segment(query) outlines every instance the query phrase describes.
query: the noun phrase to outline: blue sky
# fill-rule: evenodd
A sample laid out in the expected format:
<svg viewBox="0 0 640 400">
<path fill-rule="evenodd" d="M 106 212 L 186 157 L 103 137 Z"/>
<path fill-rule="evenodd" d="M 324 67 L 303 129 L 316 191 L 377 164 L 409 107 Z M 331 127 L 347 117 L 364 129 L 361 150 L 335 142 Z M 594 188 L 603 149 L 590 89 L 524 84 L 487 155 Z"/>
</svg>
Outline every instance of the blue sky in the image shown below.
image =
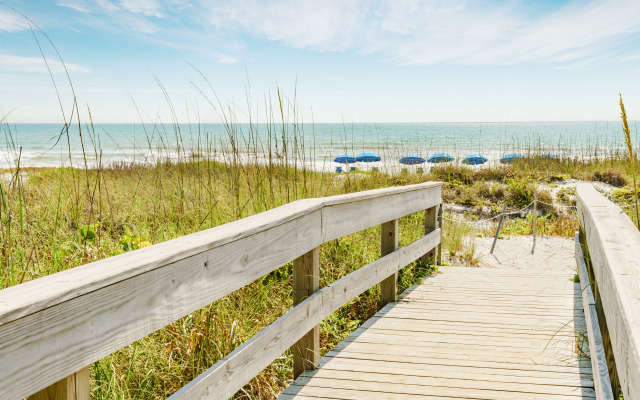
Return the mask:
<svg viewBox="0 0 640 400">
<path fill-rule="evenodd" d="M 89 107 L 95 122 L 135 122 L 141 119 L 171 121 L 170 109 L 157 80 L 166 88 L 180 121 L 218 122 L 219 117 L 199 91 L 212 93 L 198 71 L 205 75 L 223 104 L 237 104 L 236 117 L 242 121 L 249 91 L 253 110 L 261 109 L 264 98 L 279 88 L 291 99 L 295 96 L 304 121 L 333 122 L 514 121 L 618 120 L 618 92 L 622 92 L 630 119 L 640 119 L 640 0 L 585 1 L 438 1 L 384 0 L 266 1 L 254 0 L 217 1 L 159 0 L 0 0 L 0 110 L 9 122 L 61 122 L 63 118 L 54 87 L 36 41 L 41 45 L 58 88 L 67 119 L 72 107 L 71 89 L 53 47 L 35 25 L 47 35 L 62 56 L 75 89 L 83 121 Z"/>
</svg>

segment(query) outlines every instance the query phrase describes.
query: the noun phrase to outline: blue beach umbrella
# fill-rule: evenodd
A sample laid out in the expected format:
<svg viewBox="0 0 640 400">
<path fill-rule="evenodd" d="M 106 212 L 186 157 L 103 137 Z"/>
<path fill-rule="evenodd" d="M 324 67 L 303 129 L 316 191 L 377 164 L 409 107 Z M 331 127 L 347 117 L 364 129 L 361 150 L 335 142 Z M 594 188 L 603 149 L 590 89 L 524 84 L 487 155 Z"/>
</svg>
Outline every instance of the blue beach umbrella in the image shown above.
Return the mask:
<svg viewBox="0 0 640 400">
<path fill-rule="evenodd" d="M 419 156 L 415 155 L 409 155 L 400 159 L 399 161 L 401 164 L 410 165 L 422 164 L 426 161 L 425 159 Z"/>
<path fill-rule="evenodd" d="M 521 154 L 517 153 L 512 153 L 504 156 L 500 159 L 500 163 L 505 164 L 511 164 L 517 159 L 522 159 L 523 157 Z"/>
<path fill-rule="evenodd" d="M 447 153 L 437 153 L 427 159 L 428 163 L 434 163 L 449 162 L 454 160 L 455 158 L 449 154 Z"/>
<path fill-rule="evenodd" d="M 361 162 L 376 162 L 381 160 L 381 157 L 375 153 L 369 152 L 365 152 L 360 154 L 356 157 L 356 161 Z"/>
<path fill-rule="evenodd" d="M 334 159 L 333 161 L 337 163 L 346 164 L 351 164 L 356 162 L 356 158 L 354 156 L 346 154 L 342 155 L 340 155 L 335 158 Z"/>
<path fill-rule="evenodd" d="M 485 157 L 479 154 L 472 154 L 467 156 L 462 160 L 462 163 L 472 165 L 478 165 L 483 164 L 489 160 Z"/>
</svg>

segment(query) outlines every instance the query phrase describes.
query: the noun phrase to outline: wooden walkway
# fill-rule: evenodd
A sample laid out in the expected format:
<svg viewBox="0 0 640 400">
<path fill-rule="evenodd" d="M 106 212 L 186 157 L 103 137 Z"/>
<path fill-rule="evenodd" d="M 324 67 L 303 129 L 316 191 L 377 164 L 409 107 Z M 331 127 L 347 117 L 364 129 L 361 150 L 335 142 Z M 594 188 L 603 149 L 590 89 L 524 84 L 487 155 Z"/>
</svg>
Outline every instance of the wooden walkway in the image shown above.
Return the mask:
<svg viewBox="0 0 640 400">
<path fill-rule="evenodd" d="M 349 337 L 322 358 L 319 370 L 304 372 L 278 399 L 595 399 L 590 361 L 580 356 L 584 319 L 579 283 L 574 283 L 575 270 L 570 240 L 563 262 L 557 263 L 564 256 L 556 254 L 555 263 L 543 262 L 548 255 L 518 255 L 503 242 L 502 254 L 488 257 L 495 268 L 440 267 L 441 273 L 406 291 L 398 302 L 390 303 Z M 520 268 L 518 259 L 525 259 L 536 268 Z M 541 259 L 538 265 L 533 256 Z"/>
</svg>

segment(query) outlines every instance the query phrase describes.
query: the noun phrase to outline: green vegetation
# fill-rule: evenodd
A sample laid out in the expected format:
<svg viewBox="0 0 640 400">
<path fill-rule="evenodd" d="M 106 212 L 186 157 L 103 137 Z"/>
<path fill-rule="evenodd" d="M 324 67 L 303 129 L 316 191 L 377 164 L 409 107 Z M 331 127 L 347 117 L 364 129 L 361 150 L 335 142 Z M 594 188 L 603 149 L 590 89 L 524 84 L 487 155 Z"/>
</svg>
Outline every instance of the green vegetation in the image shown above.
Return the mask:
<svg viewBox="0 0 640 400">
<path fill-rule="evenodd" d="M 0 119 L 0 129 L 17 158 L 13 168 L 0 172 L 0 289 L 240 219 L 300 199 L 436 180 L 444 182 L 443 199 L 450 206 L 462 206 L 461 212 L 445 214 L 443 249 L 444 263 L 477 265 L 476 236 L 494 235 L 496 218 L 486 223 L 480 219 L 497 217 L 505 204 L 511 212 L 527 207 L 537 192 L 542 216 L 537 219 L 538 234 L 572 236 L 579 226 L 573 213 L 560 206 L 574 206 L 575 190 L 564 186 L 552 193 L 552 186 L 569 179 L 593 180 L 616 186 L 611 196 L 629 212 L 631 203 L 636 201 L 636 213 L 631 217 L 638 221 L 635 160 L 623 105 L 620 99 L 630 157 L 617 154 L 598 155 L 597 150 L 583 157 L 554 159 L 539 157 L 535 151 L 512 165 L 477 169 L 452 165 L 441 166 L 426 174 L 349 173 L 340 175 L 310 171 L 303 166 L 315 151 L 304 147 L 305 141 L 295 97 L 292 102 L 277 91 L 277 98 L 265 98 L 265 110 L 257 110 L 268 119 L 259 132 L 251 111 L 240 113 L 250 121 L 244 129 L 235 122 L 236 108 L 221 103 L 204 75 L 204 84 L 195 88 L 224 121 L 226 139 L 219 143 L 197 126 L 199 148 L 185 151 L 179 124 L 174 113 L 173 129 L 144 128 L 145 134 L 164 134 L 163 143 L 176 143 L 156 151 L 145 165 L 121 163 L 109 166 L 102 161 L 99 139 L 91 122 L 85 126 L 76 120 L 80 110 L 74 93 L 72 111 L 61 109 L 63 115 L 71 115 L 69 122 L 81 128 L 82 151 L 98 161 L 92 167 L 87 160 L 73 168 L 21 169 L 19 150 L 14 144 L 14 134 L 3 115 Z M 292 307 L 291 268 L 290 263 L 223 298 L 91 365 L 93 399 L 164 399 L 288 311 Z M 380 257 L 380 227 L 373 227 L 320 246 L 321 287 Z M 374 287 L 335 312 L 321 324 L 321 349 L 325 353 L 378 310 L 379 287 Z M 234 396 L 238 399 L 272 399 L 292 380 L 292 356 L 286 352 Z M 400 219 L 400 246 L 406 245 L 423 234 L 424 213 L 417 213 Z M 404 269 L 399 277 L 401 290 L 419 282 L 421 278 L 434 272 L 434 267 L 415 262 Z M 532 215 L 525 212 L 506 219 L 501 232 L 511 235 L 532 233 Z M 162 84 L 158 82 L 171 110 L 176 110 Z M 70 143 L 69 129 L 63 129 L 60 140 Z"/>
<path fill-rule="evenodd" d="M 237 165 L 240 174 L 234 174 L 228 164 L 195 160 L 182 163 L 161 163 L 151 166 L 120 165 L 115 167 L 80 170 L 67 168 L 32 170 L 12 170 L 0 184 L 2 189 L 1 227 L 3 271 L 0 282 L 3 288 L 76 266 L 219 225 L 305 197 L 330 195 L 381 187 L 388 184 L 388 177 L 381 175 L 363 175 L 343 176 L 315 173 L 283 166 Z M 99 399 L 165 398 L 272 322 L 291 308 L 291 265 L 286 265 L 236 292 L 117 352 L 92 366 L 93 396 Z M 324 286 L 379 257 L 379 226 L 328 243 L 321 248 L 322 284 Z M 374 288 L 346 305 L 322 324 L 322 349 L 329 350 L 377 310 L 379 288 Z M 273 398 L 291 377 L 291 358 L 287 353 L 246 387 L 238 398 Z M 401 246 L 419 238 L 424 216 L 420 212 L 400 220 Z M 428 267 L 415 264 L 402 271 L 401 287 L 408 287 L 430 271 Z"/>
<path fill-rule="evenodd" d="M 623 131 L 625 138 L 625 143 L 627 147 L 628 151 L 629 159 L 632 166 L 632 170 L 633 184 L 635 205 L 636 221 L 639 230 L 640 228 L 640 219 L 638 205 L 638 193 L 636 175 L 636 160 L 634 156 L 633 147 L 631 137 L 631 133 L 628 125 L 626 113 L 621 94 L 619 103 L 621 111 L 621 117 L 623 124 Z"/>
<path fill-rule="evenodd" d="M 0 243 L 1 261 L 0 288 L 4 288 L 87 263 L 137 249 L 243 218 L 302 198 L 327 196 L 364 190 L 436 180 L 443 182 L 443 198 L 448 207 L 444 222 L 443 261 L 447 264 L 478 265 L 476 237 L 495 235 L 497 218 L 505 204 L 510 214 L 529 206 L 536 192 L 542 214 L 537 220 L 538 234 L 572 236 L 579 224 L 569 207 L 575 205 L 575 190 L 561 185 L 569 178 L 600 181 L 617 187 L 610 195 L 626 208 L 637 198 L 636 187 L 628 187 L 634 168 L 628 157 L 565 159 L 525 158 L 512 165 L 475 169 L 453 165 L 439 166 L 429 173 L 389 175 L 376 172 L 339 174 L 314 172 L 300 166 L 315 149 L 304 149 L 304 133 L 298 124 L 268 122 L 262 137 L 251 123 L 245 132 L 225 115 L 227 142 L 214 145 L 206 133 L 201 139 L 202 147 L 187 153 L 180 144 L 179 124 L 175 125 L 176 148 L 159 150 L 149 163 L 104 165 L 99 156 L 94 167 L 87 162 L 76 168 L 22 169 L 18 161 L 13 168 L 0 172 Z M 93 397 L 97 399 L 164 399 L 271 323 L 291 308 L 291 265 L 285 265 L 274 272 L 95 363 L 91 368 Z M 320 246 L 321 287 L 378 258 L 380 227 L 374 227 Z M 344 306 L 321 324 L 321 351 L 326 352 L 377 311 L 379 288 L 375 287 Z M 284 354 L 235 395 L 240 399 L 273 399 L 291 379 L 291 354 Z M 509 216 L 501 228 L 504 235 L 532 234 L 531 208 Z M 422 236 L 423 212 L 400 219 L 400 246 Z M 412 285 L 434 270 L 417 262 L 404 269 L 400 275 L 401 290 Z M 91 125 L 84 130 L 93 148 L 85 142 L 83 150 L 101 154 Z M 295 109 L 287 111 L 278 92 L 277 111 L 269 110 L 268 115 L 296 115 Z M 8 143 L 13 143 L 10 126 L 0 125 Z M 168 157 L 169 150 L 177 151 L 177 158 Z"/>
<path fill-rule="evenodd" d="M 527 159 L 512 166 L 472 170 L 466 167 L 446 166 L 434 169 L 431 173 L 391 176 L 380 173 L 335 174 L 314 172 L 289 166 L 283 161 L 264 164 L 256 160 L 234 165 L 197 157 L 176 162 L 164 161 L 149 165 L 120 164 L 114 166 L 79 169 L 63 168 L 21 170 L 17 167 L 4 173 L 0 186 L 0 221 L 3 271 L 0 284 L 4 288 L 56 272 L 236 220 L 301 198 L 326 196 L 376 188 L 435 180 L 444 181 L 443 194 L 445 202 L 466 207 L 464 213 L 444 214 L 449 219 L 472 221 L 497 216 L 505 203 L 511 212 L 529 205 L 536 190 L 539 200 L 554 206 L 539 204 L 538 234 L 572 236 L 578 227 L 575 216 L 556 205 L 575 205 L 573 189 L 553 187 L 568 177 L 600 178 L 611 182 L 627 182 L 625 172 L 630 170 L 623 160 L 605 160 L 589 163 Z M 286 265 L 265 277 L 92 365 L 93 396 L 98 399 L 166 398 L 291 308 L 291 265 Z M 379 226 L 327 243 L 321 247 L 322 287 L 379 257 Z M 350 302 L 321 324 L 321 345 L 323 352 L 331 348 L 377 311 L 378 291 L 377 286 Z M 496 219 L 491 222 L 475 224 L 444 220 L 444 263 L 478 265 L 475 237 L 494 234 Z M 285 353 L 235 396 L 239 398 L 272 399 L 290 381 L 292 358 Z M 419 213 L 402 218 L 400 244 L 407 244 L 420 236 L 424 215 Z M 532 224 L 530 212 L 508 218 L 501 229 L 504 235 L 531 234 Z M 411 286 L 433 270 L 414 262 L 401 273 L 401 288 Z M 614 199 L 625 204 L 633 200 L 634 190 L 625 186 L 611 192 Z"/>
</svg>

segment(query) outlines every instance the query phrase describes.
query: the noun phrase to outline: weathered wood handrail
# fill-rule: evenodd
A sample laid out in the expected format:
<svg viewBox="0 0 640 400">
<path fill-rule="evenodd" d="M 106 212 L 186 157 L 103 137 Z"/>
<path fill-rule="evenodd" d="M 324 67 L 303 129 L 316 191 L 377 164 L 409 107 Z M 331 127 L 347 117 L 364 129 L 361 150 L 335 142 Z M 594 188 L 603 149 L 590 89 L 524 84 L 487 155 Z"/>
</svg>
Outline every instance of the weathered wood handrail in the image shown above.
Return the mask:
<svg viewBox="0 0 640 400">
<path fill-rule="evenodd" d="M 575 239 L 575 252 L 579 277 L 581 286 L 582 302 L 585 315 L 585 319 L 587 330 L 589 349 L 592 366 L 594 389 L 596 396 L 596 400 L 614 400 L 604 346 L 595 301 L 580 239 L 577 232 Z"/>
<path fill-rule="evenodd" d="M 287 263 L 313 251 L 322 243 L 423 210 L 430 210 L 428 215 L 436 215 L 434 210 L 441 202 L 441 183 L 434 182 L 382 189 L 325 198 L 300 200 L 242 220 L 58 273 L 0 291 L 0 399 L 19 399 L 32 394 L 84 369 L 92 363 L 208 304 L 217 300 Z M 221 385 L 228 391 L 253 377 L 264 367 L 257 369 L 266 359 L 269 363 L 308 332 L 324 318 L 349 300 L 434 248 L 440 243 L 440 231 L 429 221 L 430 234 L 409 245 L 397 250 L 316 292 L 176 394 L 188 398 L 197 398 L 196 393 L 212 393 L 223 398 L 217 388 Z"/>
<path fill-rule="evenodd" d="M 597 192 L 591 184 L 581 184 L 577 186 L 578 213 L 581 223 L 580 239 L 586 251 L 586 258 L 589 269 L 588 274 L 592 284 L 594 301 L 601 330 L 608 372 L 611 378 L 614 397 L 618 398 L 616 391 L 618 382 L 626 400 L 640 400 L 640 233 L 622 209 Z"/>
</svg>

